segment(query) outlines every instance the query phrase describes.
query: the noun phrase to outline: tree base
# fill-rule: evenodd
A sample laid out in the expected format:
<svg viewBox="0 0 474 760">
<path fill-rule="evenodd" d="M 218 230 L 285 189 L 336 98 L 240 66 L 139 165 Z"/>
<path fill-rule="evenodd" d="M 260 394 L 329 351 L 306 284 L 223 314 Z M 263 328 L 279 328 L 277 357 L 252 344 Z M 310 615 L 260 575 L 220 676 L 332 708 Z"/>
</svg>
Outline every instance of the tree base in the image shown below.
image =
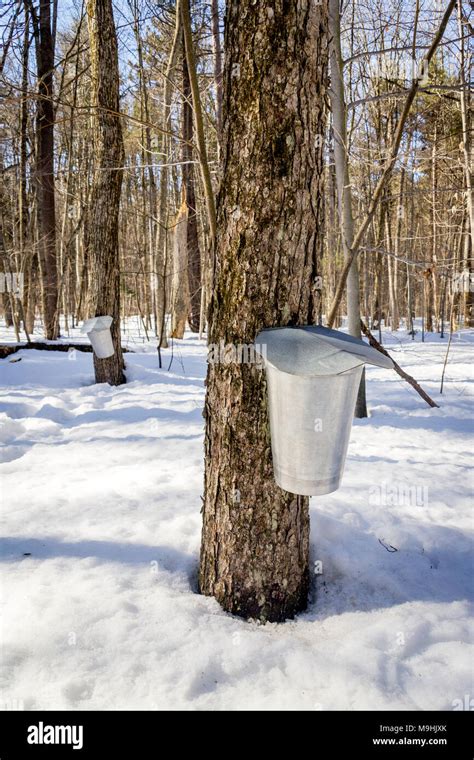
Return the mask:
<svg viewBox="0 0 474 760">
<path fill-rule="evenodd" d="M 247 620 L 257 620 L 262 623 L 271 622 L 281 623 L 294 618 L 297 614 L 307 610 L 309 586 L 309 572 L 306 572 L 300 588 L 294 593 L 289 595 L 286 590 L 276 586 L 268 590 L 265 601 L 261 603 L 262 590 L 257 591 L 250 589 L 234 590 L 232 594 L 220 593 L 216 590 L 207 592 L 200 590 L 203 595 L 214 596 L 225 611 Z"/>
<path fill-rule="evenodd" d="M 123 369 L 123 360 L 118 361 L 118 357 L 115 355 L 106 359 L 98 359 L 94 354 L 94 361 L 95 379 L 96 383 L 107 383 L 113 386 L 117 386 L 126 383 L 126 378 Z"/>
</svg>

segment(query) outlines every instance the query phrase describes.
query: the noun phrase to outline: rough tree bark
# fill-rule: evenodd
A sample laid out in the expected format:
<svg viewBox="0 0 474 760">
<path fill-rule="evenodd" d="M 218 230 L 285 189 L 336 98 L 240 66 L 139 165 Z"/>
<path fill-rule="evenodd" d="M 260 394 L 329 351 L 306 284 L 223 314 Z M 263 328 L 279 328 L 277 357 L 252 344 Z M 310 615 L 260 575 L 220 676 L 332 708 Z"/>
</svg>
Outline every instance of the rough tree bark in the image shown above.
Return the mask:
<svg viewBox="0 0 474 760">
<path fill-rule="evenodd" d="M 113 317 L 112 331 L 115 353 L 111 358 L 99 359 L 94 355 L 94 362 L 96 382 L 107 382 L 114 386 L 125 382 L 123 370 L 124 365 L 120 339 L 120 282 L 118 236 L 118 222 L 124 159 L 124 151 L 121 120 L 119 114 L 119 79 L 117 42 L 111 0 L 88 0 L 87 6 L 90 47 L 92 96 L 94 108 L 94 152 L 96 164 L 84 229 L 84 247 L 91 269 L 89 305 L 89 316 L 109 315 Z"/>
<path fill-rule="evenodd" d="M 210 308 L 209 343 L 251 344 L 262 327 L 315 323 L 318 295 L 315 284 L 322 247 L 323 180 L 322 141 L 315 138 L 323 133 L 327 70 L 327 8 L 310 0 L 278 0 L 271 5 L 233 0 L 228 4 L 225 39 L 223 155 L 223 177 L 219 193 L 214 285 Z M 209 363 L 207 379 L 205 454 L 205 487 L 200 574 L 200 592 L 215 596 L 225 609 L 243 617 L 280 622 L 306 607 L 309 578 L 309 522 L 308 499 L 285 492 L 275 484 L 272 467 L 264 373 L 253 363 Z"/>
</svg>

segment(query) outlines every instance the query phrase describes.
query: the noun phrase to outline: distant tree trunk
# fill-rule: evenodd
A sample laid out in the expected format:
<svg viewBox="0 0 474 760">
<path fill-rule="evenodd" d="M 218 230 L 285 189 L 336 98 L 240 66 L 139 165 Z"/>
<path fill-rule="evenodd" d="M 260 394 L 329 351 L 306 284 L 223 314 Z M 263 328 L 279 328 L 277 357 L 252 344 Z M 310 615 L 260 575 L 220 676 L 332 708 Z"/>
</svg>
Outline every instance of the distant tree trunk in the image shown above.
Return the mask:
<svg viewBox="0 0 474 760">
<path fill-rule="evenodd" d="M 473 179 L 474 151 L 474 142 L 472 138 L 472 116 L 471 91 L 467 84 L 470 80 L 472 53 L 472 49 L 468 52 L 467 59 L 464 44 L 464 36 L 468 39 L 469 26 L 467 20 L 463 17 L 462 2 L 458 0 L 457 4 L 458 12 L 458 23 L 460 42 L 460 71 L 462 88 L 460 94 L 460 102 L 463 138 L 462 142 L 463 164 L 466 184 L 467 212 L 467 224 L 468 230 L 465 243 L 466 263 L 470 278 L 474 277 L 474 202 Z M 474 328 L 474 294 L 470 279 L 464 295 L 465 327 Z"/>
<path fill-rule="evenodd" d="M 395 230 L 394 252 L 396 257 L 393 263 L 393 302 L 391 316 L 391 324 L 392 330 L 398 330 L 400 327 L 400 313 L 401 309 L 400 302 L 399 279 L 402 275 L 399 271 L 398 263 L 401 250 L 401 241 L 403 224 L 405 217 L 405 210 L 403 204 L 403 200 L 406 181 L 406 168 L 408 164 L 411 147 L 411 136 L 408 135 L 405 156 L 400 172 Z M 406 290 L 401 285 L 400 290 L 402 293 Z M 407 266 L 407 277 L 408 275 L 408 264 Z"/>
<path fill-rule="evenodd" d="M 386 256 L 387 262 L 388 296 L 388 311 L 390 319 L 390 327 L 392 331 L 398 329 L 399 324 L 396 283 L 397 272 L 396 267 L 396 261 L 390 256 Z M 391 213 L 391 207 L 389 202 L 387 205 L 387 212 L 385 217 L 386 233 L 387 249 L 390 253 L 394 248 L 392 230 L 393 219 Z M 395 228 L 398 223 L 395 219 Z"/>
<path fill-rule="evenodd" d="M 28 88 L 28 75 L 30 39 L 29 7 L 25 6 L 25 24 L 22 54 L 22 69 L 20 119 L 20 171 L 18 201 L 20 266 L 24 277 L 22 310 L 24 330 L 28 336 L 34 327 L 29 318 L 31 311 L 31 300 L 33 304 L 33 316 L 34 314 L 34 289 L 31 277 L 32 262 L 33 254 L 31 250 L 33 246 L 28 250 L 27 241 L 29 214 L 28 210 L 27 183 L 28 98 L 27 94 Z"/>
<path fill-rule="evenodd" d="M 337 199 L 337 185 L 335 173 L 334 140 L 333 134 L 331 134 L 329 142 L 329 158 L 327 168 L 328 175 L 326 185 L 326 195 L 328 204 L 327 215 L 327 269 L 326 274 L 327 280 L 325 283 L 324 291 L 326 295 L 326 312 L 330 308 L 332 295 L 335 289 L 335 285 L 337 261 L 339 250 L 338 221 L 336 209 Z"/>
<path fill-rule="evenodd" d="M 438 330 L 437 287 L 436 272 L 438 248 L 438 228 L 436 199 L 438 182 L 437 173 L 437 130 L 435 125 L 431 157 L 431 227 L 432 231 L 431 254 L 430 281 L 427 285 L 428 296 L 427 303 L 427 316 L 426 329 L 431 332 L 435 330 L 435 323 Z M 432 320 L 434 316 L 435 322 Z"/>
<path fill-rule="evenodd" d="M 88 0 L 87 6 L 90 47 L 92 95 L 94 110 L 94 151 L 96 163 L 84 230 L 84 246 L 91 270 L 89 312 L 91 316 L 109 315 L 113 317 L 112 332 L 115 352 L 112 357 L 105 359 L 94 358 L 96 382 L 107 382 L 114 386 L 125 382 L 120 330 L 120 282 L 118 236 L 118 220 L 123 170 L 124 152 L 121 120 L 119 116 L 119 78 L 117 44 L 111 0 Z"/>
<path fill-rule="evenodd" d="M 192 143 L 193 139 L 193 117 L 191 99 L 191 87 L 183 39 L 183 54 L 182 59 L 183 73 L 182 92 L 183 96 L 182 131 L 183 136 L 182 153 L 182 172 L 184 195 L 187 208 L 187 271 L 189 291 L 189 311 L 188 320 L 190 328 L 194 333 L 199 331 L 201 299 L 201 262 L 197 220 L 195 186 Z"/>
<path fill-rule="evenodd" d="M 381 253 L 376 253 L 374 265 L 374 275 L 373 290 L 374 298 L 372 310 L 372 329 L 379 329 L 379 338 L 381 343 L 381 334 L 382 320 L 384 319 L 382 299 L 383 287 L 383 258 Z M 384 202 L 380 205 L 379 218 L 377 228 L 375 249 L 378 248 L 383 237 L 384 226 L 385 222 L 386 202 Z"/>
<path fill-rule="evenodd" d="M 188 245 L 188 232 L 189 212 L 185 199 L 179 211 L 173 230 L 173 267 L 171 312 L 172 316 L 171 337 L 179 339 L 183 338 L 189 312 L 190 294 L 189 296 L 188 275 L 189 268 L 188 259 L 189 252 Z"/>
<path fill-rule="evenodd" d="M 12 327 L 14 324 L 13 319 L 13 315 L 9 293 L 6 289 L 2 294 L 2 307 L 4 312 L 5 324 L 6 328 Z M 3 269 L 2 272 L 3 275 Z"/>
<path fill-rule="evenodd" d="M 218 143 L 220 143 L 222 132 L 222 104 L 223 94 L 222 71 L 222 55 L 219 24 L 219 11 L 218 0 L 211 0 L 211 17 L 214 59 L 214 78 L 216 93 L 216 113 L 217 121 Z"/>
<path fill-rule="evenodd" d="M 8 242 L 5 239 L 6 234 L 5 225 L 5 215 L 4 211 L 5 203 L 5 198 L 3 190 L 3 186 L 0 186 L 0 276 L 3 281 L 3 292 L 2 296 L 6 327 L 14 326 L 16 340 L 20 341 L 19 327 L 19 323 L 16 300 L 14 292 L 13 271 L 6 251 L 7 243 L 10 248 L 12 243 L 10 234 Z M 3 172 L 3 156 L 0 152 L 0 172 Z"/>
<path fill-rule="evenodd" d="M 342 55 L 341 50 L 339 0 L 329 0 L 329 20 L 331 40 L 331 79 L 330 96 L 333 119 L 334 150 L 341 234 L 345 259 L 347 260 L 351 251 L 354 234 L 352 199 L 349 171 L 347 128 L 347 116 L 344 92 Z M 360 321 L 361 316 L 359 271 L 357 259 L 354 258 L 347 279 L 347 299 L 348 329 L 350 334 L 357 338 L 361 338 Z M 367 418 L 365 371 L 361 378 L 354 416 L 358 418 Z"/>
<path fill-rule="evenodd" d="M 134 0 L 133 6 L 135 39 L 137 48 L 138 66 L 140 90 L 140 113 L 143 121 L 142 132 L 144 144 L 142 148 L 142 163 L 145 163 L 144 159 L 146 154 L 147 171 L 143 168 L 143 180 L 145 185 L 145 176 L 148 175 L 148 220 L 145 215 L 144 223 L 148 229 L 148 261 L 144 263 L 144 269 L 148 276 L 145 285 L 146 292 L 150 294 L 151 300 L 151 316 L 156 327 L 158 320 L 156 311 L 157 289 L 157 264 L 156 260 L 157 232 L 158 228 L 156 220 L 157 210 L 157 192 L 155 175 L 152 163 L 152 140 L 150 124 L 150 114 L 148 88 L 148 83 L 146 79 L 143 56 L 142 30 L 140 20 L 140 7 L 139 0 Z M 143 192 L 143 204 L 146 209 L 146 194 Z M 148 320 L 149 313 L 145 316 Z"/>
<path fill-rule="evenodd" d="M 415 280 L 414 273 L 416 270 L 407 263 L 406 268 L 407 294 L 406 302 L 407 304 L 407 331 L 411 333 L 412 340 L 414 340 L 416 309 L 416 303 Z M 409 194 L 410 212 L 410 219 L 407 234 L 411 240 L 415 240 L 415 222 L 416 218 L 415 203 L 415 173 L 411 165 L 410 174 L 410 190 Z M 410 149 L 407 149 L 407 166 L 410 153 Z"/>
<path fill-rule="evenodd" d="M 311 0 L 297 0 L 291 3 L 276 2 L 269 9 L 265 3 L 233 2 L 228 5 L 224 80 L 223 177 L 219 194 L 214 283 L 210 308 L 209 343 L 251 344 L 262 327 L 315 323 L 318 297 L 315 284 L 322 250 L 323 176 L 322 146 L 316 137 L 324 132 L 327 60 L 326 9 Z M 284 492 L 274 481 L 270 446 L 265 375 L 252 363 L 209 363 L 205 412 L 205 487 L 200 574 L 200 592 L 215 596 L 225 609 L 246 618 L 281 621 L 306 608 L 309 579 L 309 523 L 308 498 Z"/>
<path fill-rule="evenodd" d="M 190 5 L 189 0 L 179 0 L 179 4 L 183 33 L 186 59 L 192 98 L 195 135 L 207 214 L 208 230 L 208 237 L 210 245 L 210 252 L 213 253 L 216 233 L 216 207 L 211 175 L 207 155 L 207 149 L 205 135 L 203 110 L 197 73 L 197 68 L 191 20 Z M 212 280 L 214 269 L 214 263 L 210 257 L 203 267 L 204 272 L 202 294 L 203 292 L 203 302 L 209 303 L 212 286 Z"/>
<path fill-rule="evenodd" d="M 167 270 L 168 230 L 168 224 L 169 170 L 168 165 L 171 155 L 171 139 L 169 134 L 164 133 L 162 144 L 162 165 L 160 171 L 160 185 L 158 205 L 158 227 L 156 261 L 157 279 L 156 309 L 157 313 L 157 333 L 159 347 L 167 348 L 166 326 L 166 317 L 168 274 Z M 172 75 L 176 66 L 181 36 L 181 23 L 180 4 L 181 0 L 177 0 L 175 14 L 175 26 L 170 53 L 164 79 L 163 98 L 163 129 L 168 133 L 171 129 L 171 103 L 173 88 Z"/>
<path fill-rule="evenodd" d="M 53 29 L 55 22 L 51 15 L 51 0 L 39 0 L 39 19 L 34 10 L 32 14 L 36 48 L 38 85 L 38 95 L 36 115 L 36 159 L 37 218 L 42 297 L 42 306 L 45 336 L 48 340 L 58 338 L 58 321 L 55 317 L 58 306 L 58 280 L 56 252 L 55 182 L 54 177 L 54 111 L 53 96 L 54 44 Z M 32 3 L 27 5 L 32 11 Z"/>
</svg>

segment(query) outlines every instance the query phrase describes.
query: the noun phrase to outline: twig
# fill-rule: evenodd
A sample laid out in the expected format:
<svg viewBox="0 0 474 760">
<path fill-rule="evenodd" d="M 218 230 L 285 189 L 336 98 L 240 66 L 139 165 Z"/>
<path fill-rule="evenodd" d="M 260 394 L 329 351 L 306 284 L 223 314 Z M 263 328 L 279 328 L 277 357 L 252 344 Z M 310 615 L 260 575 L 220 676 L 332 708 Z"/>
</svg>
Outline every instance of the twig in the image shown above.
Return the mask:
<svg viewBox="0 0 474 760">
<path fill-rule="evenodd" d="M 454 300 L 454 293 L 451 298 L 450 318 L 450 332 L 446 352 L 443 367 L 441 379 L 440 390 L 440 396 L 443 392 L 444 382 L 445 373 L 452 339 L 453 331 L 453 322 Z"/>
<path fill-rule="evenodd" d="M 378 539 L 379 543 L 390 553 L 397 552 L 398 550 L 397 548 L 392 546 L 392 545 L 384 543 L 385 542 L 381 539 Z"/>
<path fill-rule="evenodd" d="M 397 364 L 386 350 L 377 340 L 372 334 L 366 324 L 361 319 L 361 332 L 369 339 L 369 343 L 371 346 L 391 359 L 393 363 L 393 367 L 397 374 L 410 384 L 430 407 L 434 407 L 439 408 L 439 405 L 435 403 L 431 397 L 426 393 L 412 376 L 407 373 Z"/>
<path fill-rule="evenodd" d="M 174 340 L 172 336 L 171 339 L 171 355 L 170 360 L 167 371 L 169 372 L 171 368 L 174 358 Z"/>
</svg>

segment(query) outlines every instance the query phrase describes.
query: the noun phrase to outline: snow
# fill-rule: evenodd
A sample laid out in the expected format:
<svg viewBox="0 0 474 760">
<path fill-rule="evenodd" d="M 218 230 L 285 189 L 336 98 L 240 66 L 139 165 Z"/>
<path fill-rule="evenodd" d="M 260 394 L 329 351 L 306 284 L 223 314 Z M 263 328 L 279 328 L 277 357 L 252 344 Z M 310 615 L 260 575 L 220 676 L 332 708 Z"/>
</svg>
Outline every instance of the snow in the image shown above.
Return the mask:
<svg viewBox="0 0 474 760">
<path fill-rule="evenodd" d="M 321 710 L 424 709 L 449 710 L 467 694 L 472 695 L 472 522 L 469 514 L 472 382 L 470 368 L 474 331 L 462 331 L 453 337 L 443 396 L 438 391 L 447 340 L 435 335 L 413 342 L 401 331 L 383 338 L 397 360 L 442 406 L 430 410 L 416 393 L 390 370 L 370 367 L 367 372 L 370 418 L 354 422 L 342 488 L 332 494 L 311 499 L 312 590 L 308 610 L 291 622 L 261 625 L 226 615 L 214 599 L 196 594 L 201 522 L 203 409 L 206 347 L 203 341 L 190 334 L 174 343 L 172 368 L 168 371 L 170 350 L 164 351 L 164 368 L 158 369 L 157 352 L 135 320 L 129 320 L 125 341 L 137 352 L 126 355 L 128 384 L 117 388 L 94 384 L 91 354 L 24 350 L 0 361 L 0 467 L 3 509 L 1 549 L 3 602 L 2 704 L 9 709 L 298 709 Z M 77 330 L 72 340 L 85 341 Z"/>
</svg>

